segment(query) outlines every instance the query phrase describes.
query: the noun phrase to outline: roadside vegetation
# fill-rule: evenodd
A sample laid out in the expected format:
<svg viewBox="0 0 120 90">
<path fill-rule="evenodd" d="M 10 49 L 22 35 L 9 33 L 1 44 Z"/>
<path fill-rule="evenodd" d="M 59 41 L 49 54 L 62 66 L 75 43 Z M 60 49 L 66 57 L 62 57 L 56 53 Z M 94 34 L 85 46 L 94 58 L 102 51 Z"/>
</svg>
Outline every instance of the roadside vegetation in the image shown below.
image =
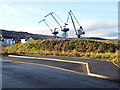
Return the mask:
<svg viewBox="0 0 120 90">
<path fill-rule="evenodd" d="M 79 58 L 88 59 L 104 60 L 108 60 L 111 61 L 120 66 L 120 61 L 118 59 L 118 53 L 119 47 L 118 43 L 116 43 L 109 41 L 105 40 L 105 41 L 100 40 L 96 40 L 80 39 L 55 39 L 57 40 L 51 39 L 47 39 L 45 40 L 38 40 L 21 44 L 17 44 L 5 47 L 2 47 L 2 54 L 13 54 L 36 55 L 41 55 L 58 56 L 75 57 Z"/>
</svg>

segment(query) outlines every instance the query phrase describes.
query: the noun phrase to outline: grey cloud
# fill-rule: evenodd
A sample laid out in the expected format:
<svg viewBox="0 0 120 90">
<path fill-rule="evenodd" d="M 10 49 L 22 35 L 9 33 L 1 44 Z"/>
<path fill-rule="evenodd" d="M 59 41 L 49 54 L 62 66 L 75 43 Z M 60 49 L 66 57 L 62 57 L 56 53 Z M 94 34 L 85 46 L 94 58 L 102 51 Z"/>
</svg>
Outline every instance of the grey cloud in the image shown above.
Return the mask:
<svg viewBox="0 0 120 90">
<path fill-rule="evenodd" d="M 82 23 L 82 25 L 83 25 L 85 30 L 90 30 L 94 31 L 100 29 L 113 29 L 118 27 L 118 21 L 117 20 L 115 21 L 107 21 L 103 20 L 100 20 L 96 21 L 90 21 Z"/>
</svg>

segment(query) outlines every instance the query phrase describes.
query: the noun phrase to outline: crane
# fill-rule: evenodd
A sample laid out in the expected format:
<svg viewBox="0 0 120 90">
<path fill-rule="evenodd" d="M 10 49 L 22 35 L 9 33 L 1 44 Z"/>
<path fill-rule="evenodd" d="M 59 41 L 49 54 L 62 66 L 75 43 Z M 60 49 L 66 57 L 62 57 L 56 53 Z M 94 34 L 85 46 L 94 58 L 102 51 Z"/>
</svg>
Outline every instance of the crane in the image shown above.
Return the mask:
<svg viewBox="0 0 120 90">
<path fill-rule="evenodd" d="M 50 13 L 43 17 L 45 18 L 49 16 L 50 14 L 52 16 L 55 21 L 61 29 L 62 32 L 63 30 L 64 34 L 64 38 L 68 37 L 67 36 L 67 34 L 66 34 L 69 30 L 69 28 L 66 28 L 66 24 L 67 25 L 69 25 L 65 23 L 53 12 Z M 65 26 L 61 26 L 57 19 L 54 17 L 56 16 L 58 18 L 65 24 Z M 64 28 L 63 29 L 63 27 L 64 27 Z M 54 15 L 55 15 L 55 16 L 54 16 Z"/>
<path fill-rule="evenodd" d="M 86 33 L 85 32 L 84 30 L 83 32 L 83 29 L 81 25 L 79 23 L 72 11 L 71 9 L 68 13 L 68 16 L 66 24 L 67 22 L 68 24 L 69 16 L 71 17 L 71 20 L 73 24 L 73 26 L 75 30 L 75 32 L 79 39 L 81 35 Z M 79 29 L 77 30 L 73 19 L 73 17 L 79 26 Z"/>
<path fill-rule="evenodd" d="M 57 38 L 58 31 L 55 30 L 57 29 L 56 27 L 53 31 L 47 22 L 46 23 L 46 19 L 42 19 L 42 20 L 37 23 L 41 23 L 42 21 L 48 26 L 52 33 L 55 39 L 56 38 Z"/>
</svg>

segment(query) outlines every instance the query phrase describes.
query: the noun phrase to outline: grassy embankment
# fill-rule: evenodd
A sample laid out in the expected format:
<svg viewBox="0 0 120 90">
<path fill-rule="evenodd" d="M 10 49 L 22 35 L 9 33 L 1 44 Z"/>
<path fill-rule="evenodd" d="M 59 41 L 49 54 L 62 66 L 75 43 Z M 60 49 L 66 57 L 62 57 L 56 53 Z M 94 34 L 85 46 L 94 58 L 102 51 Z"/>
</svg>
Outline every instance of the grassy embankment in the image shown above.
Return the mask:
<svg viewBox="0 0 120 90">
<path fill-rule="evenodd" d="M 76 57 L 85 59 L 89 59 L 104 60 L 108 60 L 113 62 L 120 66 L 120 61 L 118 59 L 118 49 L 119 51 L 118 45 L 119 44 L 108 41 L 93 40 L 79 39 L 58 39 L 56 40 L 37 40 L 32 42 L 28 42 L 23 44 L 19 44 L 13 45 L 7 47 L 3 47 L 2 49 L 2 53 L 5 54 L 17 54 L 34 55 L 44 55 L 59 56 Z"/>
</svg>

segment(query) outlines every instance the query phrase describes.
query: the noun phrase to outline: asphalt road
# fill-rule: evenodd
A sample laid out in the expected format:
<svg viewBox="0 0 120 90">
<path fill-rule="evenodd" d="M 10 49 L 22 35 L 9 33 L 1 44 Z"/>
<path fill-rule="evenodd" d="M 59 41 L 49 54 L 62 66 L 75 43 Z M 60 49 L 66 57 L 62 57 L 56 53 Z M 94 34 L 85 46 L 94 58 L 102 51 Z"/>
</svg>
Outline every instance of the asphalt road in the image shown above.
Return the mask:
<svg viewBox="0 0 120 90">
<path fill-rule="evenodd" d="M 117 82 L 109 81 L 110 80 L 105 80 L 98 78 L 91 77 L 83 74 L 84 70 L 82 70 L 84 66 L 80 65 L 79 67 L 81 72 L 81 74 L 79 74 L 72 72 L 62 70 L 45 66 L 41 65 L 44 64 L 49 65 L 49 63 L 47 62 L 36 60 L 37 61 L 33 60 L 35 64 L 19 63 L 9 62 L 12 61 L 17 61 L 21 60 L 22 62 L 27 60 L 29 59 L 15 58 L 3 57 L 3 59 L 2 66 L 1 65 L 0 67 L 2 67 L 2 84 L 2 88 L 119 88 Z M 52 66 L 57 63 L 51 62 L 50 65 L 52 65 Z M 3 61 L 5 60 L 11 60 L 9 61 Z M 58 65 L 57 65 L 58 67 L 60 66 Z M 64 65 L 65 66 L 68 64 Z M 32 63 L 32 60 L 31 61 Z M 77 69 L 78 71 L 78 68 Z"/>
</svg>

